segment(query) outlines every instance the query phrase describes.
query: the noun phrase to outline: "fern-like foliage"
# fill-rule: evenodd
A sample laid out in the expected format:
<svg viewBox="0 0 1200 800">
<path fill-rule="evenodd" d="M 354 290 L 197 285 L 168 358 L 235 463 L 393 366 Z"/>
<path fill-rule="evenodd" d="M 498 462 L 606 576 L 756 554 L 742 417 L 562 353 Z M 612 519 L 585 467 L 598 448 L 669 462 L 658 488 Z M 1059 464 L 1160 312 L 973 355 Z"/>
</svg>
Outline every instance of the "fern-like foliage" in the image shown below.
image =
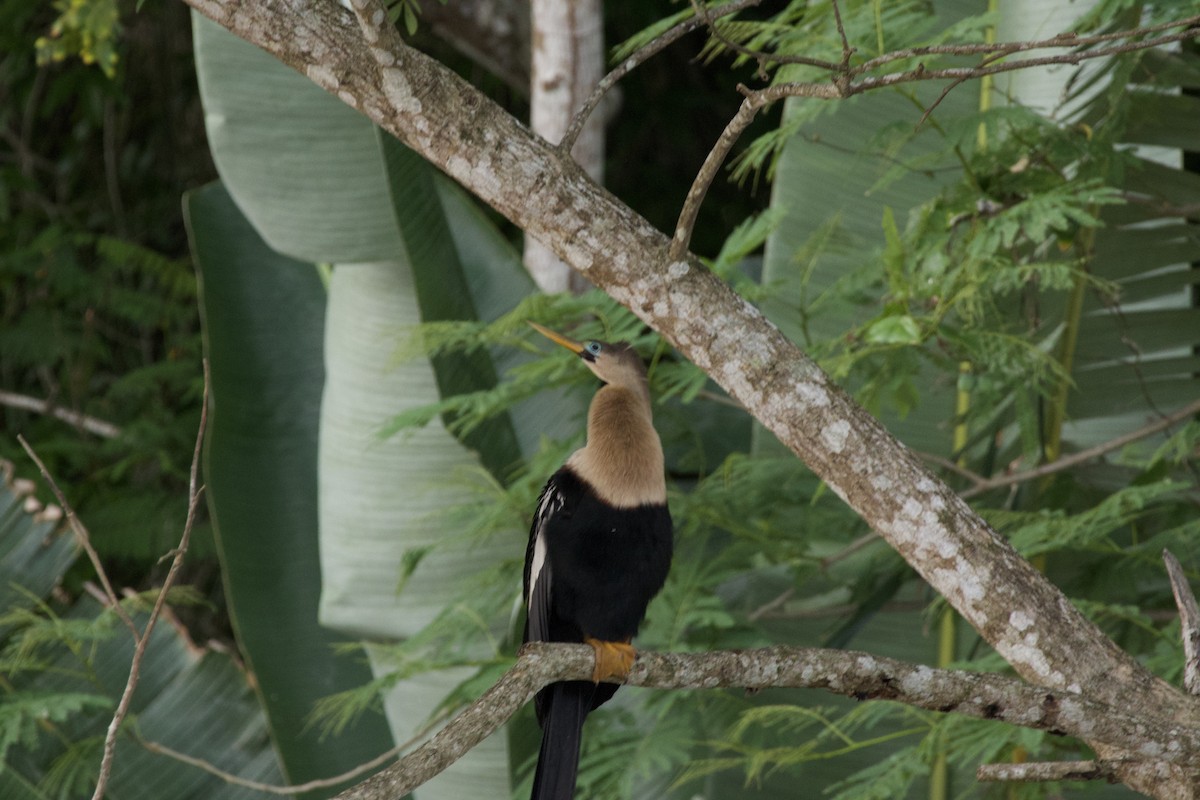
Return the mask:
<svg viewBox="0 0 1200 800">
<path fill-rule="evenodd" d="M 47 725 L 64 722 L 73 715 L 87 710 L 103 710 L 112 708 L 113 704 L 110 698 L 96 694 L 48 692 L 18 692 L 8 694 L 0 707 L 0 759 L 6 758 L 9 749 L 15 745 L 22 745 L 28 748 L 36 747 L 41 736 L 45 735 Z"/>
</svg>

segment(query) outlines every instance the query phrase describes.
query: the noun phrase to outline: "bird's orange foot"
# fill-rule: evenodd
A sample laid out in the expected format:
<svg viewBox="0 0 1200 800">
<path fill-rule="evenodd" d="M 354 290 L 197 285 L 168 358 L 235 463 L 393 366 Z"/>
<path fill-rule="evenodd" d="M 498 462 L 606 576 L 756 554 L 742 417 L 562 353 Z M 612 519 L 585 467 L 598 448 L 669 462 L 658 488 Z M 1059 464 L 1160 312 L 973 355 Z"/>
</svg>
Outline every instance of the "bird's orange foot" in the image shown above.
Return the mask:
<svg viewBox="0 0 1200 800">
<path fill-rule="evenodd" d="M 602 641 L 586 636 L 584 641 L 592 647 L 595 653 L 595 665 L 593 675 L 593 682 L 597 683 L 610 678 L 615 678 L 621 680 L 627 678 L 636 657 L 636 649 L 627 642 Z"/>
</svg>

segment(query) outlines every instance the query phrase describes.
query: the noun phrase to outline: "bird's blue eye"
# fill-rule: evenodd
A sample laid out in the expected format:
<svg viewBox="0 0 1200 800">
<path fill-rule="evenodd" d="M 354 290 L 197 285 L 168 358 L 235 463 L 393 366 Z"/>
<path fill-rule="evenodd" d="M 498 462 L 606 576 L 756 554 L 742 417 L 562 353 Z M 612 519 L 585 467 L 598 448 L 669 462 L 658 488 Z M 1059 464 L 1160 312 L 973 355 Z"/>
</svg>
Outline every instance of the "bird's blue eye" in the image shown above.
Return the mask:
<svg viewBox="0 0 1200 800">
<path fill-rule="evenodd" d="M 585 344 L 585 349 L 590 355 L 596 356 L 600 354 L 602 350 L 602 347 L 600 343 L 595 341 L 591 341 Z"/>
</svg>

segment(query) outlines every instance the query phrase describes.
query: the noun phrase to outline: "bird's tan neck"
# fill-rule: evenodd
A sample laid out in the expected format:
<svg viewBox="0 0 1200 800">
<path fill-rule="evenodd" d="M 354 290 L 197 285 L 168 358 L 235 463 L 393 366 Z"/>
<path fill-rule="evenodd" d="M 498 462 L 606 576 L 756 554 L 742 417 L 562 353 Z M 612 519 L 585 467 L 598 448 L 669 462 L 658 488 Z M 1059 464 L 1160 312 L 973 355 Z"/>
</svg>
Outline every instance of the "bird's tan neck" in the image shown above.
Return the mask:
<svg viewBox="0 0 1200 800">
<path fill-rule="evenodd" d="M 641 505 L 666 503 L 663 454 L 660 440 L 652 424 L 648 390 L 606 386 L 597 392 L 589 409 L 587 444 L 571 456 L 567 463 L 606 502 L 618 508 L 633 508 Z"/>
</svg>

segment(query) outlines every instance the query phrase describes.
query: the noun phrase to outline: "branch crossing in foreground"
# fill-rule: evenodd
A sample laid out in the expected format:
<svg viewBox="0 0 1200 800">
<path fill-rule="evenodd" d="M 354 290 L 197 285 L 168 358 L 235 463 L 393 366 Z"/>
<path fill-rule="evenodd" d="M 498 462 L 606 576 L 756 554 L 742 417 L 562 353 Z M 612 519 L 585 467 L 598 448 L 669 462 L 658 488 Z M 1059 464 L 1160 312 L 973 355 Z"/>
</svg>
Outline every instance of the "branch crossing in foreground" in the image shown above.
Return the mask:
<svg viewBox="0 0 1200 800">
<path fill-rule="evenodd" d="M 996 720 L 1058 734 L 1084 737 L 1142 755 L 1149 761 L 1182 762 L 1188 754 L 1200 753 L 1200 731 L 1138 716 L 1071 692 L 1036 687 L 1002 675 L 937 669 L 854 651 L 777 646 L 764 649 L 699 653 L 641 652 L 625 685 L 662 689 L 763 688 L 819 688 L 860 700 L 889 700 L 935 711 Z M 426 743 L 376 775 L 337 796 L 339 800 L 378 800 L 402 796 L 441 772 L 501 726 L 542 687 L 554 681 L 589 679 L 594 665 L 592 648 L 581 645 L 534 643 L 524 646 L 515 665 L 477 701 L 463 710 Z"/>
</svg>

